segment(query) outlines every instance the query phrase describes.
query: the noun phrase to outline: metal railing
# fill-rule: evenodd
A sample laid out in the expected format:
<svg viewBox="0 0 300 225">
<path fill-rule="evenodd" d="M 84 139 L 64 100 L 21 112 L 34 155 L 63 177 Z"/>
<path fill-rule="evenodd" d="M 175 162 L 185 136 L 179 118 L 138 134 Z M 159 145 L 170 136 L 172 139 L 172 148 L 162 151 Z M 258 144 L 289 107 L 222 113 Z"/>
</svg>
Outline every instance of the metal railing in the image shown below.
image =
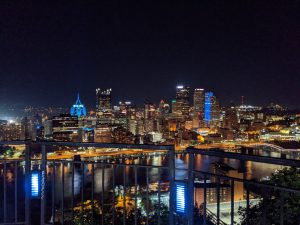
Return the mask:
<svg viewBox="0 0 300 225">
<path fill-rule="evenodd" d="M 243 192 L 245 200 L 245 205 L 244 207 L 246 214 L 251 210 L 249 209 L 264 197 L 256 190 L 266 190 L 271 193 L 275 191 L 279 192 L 281 197 L 282 193 L 294 194 L 300 197 L 300 190 L 285 186 L 280 186 L 280 184 L 269 184 L 260 180 L 252 179 L 250 180 L 246 178 L 244 172 L 242 178 L 232 176 L 217 172 L 202 171 L 195 168 L 195 156 L 200 155 L 203 157 L 211 157 L 218 161 L 219 159 L 226 160 L 234 160 L 239 161 L 242 165 L 249 161 L 253 163 L 264 165 L 280 166 L 280 168 L 293 167 L 300 168 L 300 160 L 285 159 L 253 155 L 226 152 L 215 150 L 209 151 L 190 147 L 186 151 L 188 155 L 188 180 L 190 191 L 194 193 L 196 188 L 194 184 L 195 178 L 196 176 L 200 177 L 203 182 L 202 188 L 204 193 L 203 208 L 202 212 L 203 218 L 202 224 L 206 224 L 212 222 L 219 225 L 228 224 L 239 224 L 235 208 L 235 194 L 236 184 L 238 183 L 242 185 L 244 190 Z M 223 220 L 222 222 L 221 209 L 221 190 L 224 183 L 226 184 L 224 189 L 228 191 L 229 196 L 229 200 L 225 201 L 229 204 L 229 208 L 227 211 L 230 215 L 226 224 Z M 216 190 L 216 209 L 214 213 L 208 209 L 207 191 L 210 189 Z M 284 221 L 285 213 L 282 206 L 280 209 L 280 221 L 278 224 L 284 225 Z M 263 224 L 268 224 L 268 215 L 263 211 Z M 195 205 L 195 195 L 191 194 L 189 197 L 188 201 Z M 215 185 L 213 188 L 209 187 L 207 180 L 215 180 Z M 280 197 L 281 204 L 285 204 L 284 199 Z M 194 224 L 193 217 L 192 215 L 191 218 L 190 224 Z M 246 220 L 246 224 L 252 224 Z M 255 203 L 251 204 L 251 201 Z"/>
<path fill-rule="evenodd" d="M 275 158 L 225 152 L 221 151 L 189 148 L 183 153 L 187 158 L 185 167 L 176 167 L 174 146 L 168 146 L 115 144 L 106 143 L 87 143 L 41 142 L 40 147 L 42 158 L 38 159 L 31 159 L 30 143 L 26 143 L 26 152 L 24 160 L 0 160 L 0 201 L 0 225 L 19 224 L 66 224 L 121 224 L 125 225 L 136 224 L 161 224 L 186 224 L 190 225 L 211 224 L 237 224 L 241 221 L 237 213 L 237 205 L 241 205 L 248 212 L 253 205 L 260 201 L 264 197 L 256 192 L 254 188 L 279 191 L 281 193 L 291 193 L 300 195 L 300 191 L 289 187 L 271 185 L 258 180 L 250 180 L 244 177 L 208 170 L 199 169 L 195 166 L 196 156 L 212 158 L 215 163 L 221 159 L 234 160 L 243 164 L 249 162 L 289 167 L 300 167 L 300 161 L 288 159 Z M 118 161 L 112 158 L 80 161 L 58 160 L 47 160 L 47 146 L 91 147 L 102 148 L 120 148 L 161 150 L 165 150 L 164 163 L 157 165 L 138 163 L 134 161 L 130 163 L 124 160 Z M 176 191 L 174 187 L 178 182 L 186 185 L 186 202 L 184 214 L 176 210 Z M 41 176 L 41 195 L 37 198 L 32 198 L 30 191 L 31 177 L 32 171 L 39 171 Z M 280 211 L 280 224 L 284 224 L 285 214 L 282 207 Z M 177 173 L 183 173 L 182 177 L 178 178 Z M 264 221 L 268 220 L 268 215 L 264 215 Z M 8 141 L 0 144 L 13 144 Z M 243 199 L 237 200 L 237 195 Z"/>
</svg>

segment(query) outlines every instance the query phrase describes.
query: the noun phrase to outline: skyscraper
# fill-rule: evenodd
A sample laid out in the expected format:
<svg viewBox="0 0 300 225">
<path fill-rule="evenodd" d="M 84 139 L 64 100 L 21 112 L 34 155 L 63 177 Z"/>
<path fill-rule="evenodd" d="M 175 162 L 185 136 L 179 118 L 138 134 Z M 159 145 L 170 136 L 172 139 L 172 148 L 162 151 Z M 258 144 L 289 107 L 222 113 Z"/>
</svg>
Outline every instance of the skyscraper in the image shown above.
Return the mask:
<svg viewBox="0 0 300 225">
<path fill-rule="evenodd" d="M 26 117 L 24 117 L 21 121 L 21 126 L 22 132 L 21 139 L 24 140 L 28 140 L 32 138 L 32 124 L 30 120 Z"/>
<path fill-rule="evenodd" d="M 98 122 L 98 124 L 111 124 L 112 122 L 112 99 L 111 95 L 112 89 L 106 89 L 102 90 L 99 88 L 97 89 L 96 90 L 96 102 L 97 100 L 96 106 Z"/>
<path fill-rule="evenodd" d="M 96 105 L 97 113 L 102 112 L 111 112 L 112 108 L 112 99 L 111 95 L 112 89 L 106 89 L 100 90 L 102 89 L 98 88 L 96 90 L 96 95 L 97 101 Z"/>
<path fill-rule="evenodd" d="M 184 115 L 188 115 L 189 113 L 190 103 L 189 105 L 190 89 L 189 87 L 180 85 L 176 87 L 176 102 L 174 102 L 173 107 L 173 112 L 179 114 Z"/>
<path fill-rule="evenodd" d="M 22 128 L 20 124 L 12 123 L 7 122 L 7 123 L 0 124 L 0 140 L 3 141 L 21 140 L 22 130 Z"/>
<path fill-rule="evenodd" d="M 198 88 L 194 90 L 194 97 L 193 95 L 194 99 L 193 98 L 194 102 L 194 108 L 195 112 L 203 114 L 204 110 L 204 108 L 205 94 L 204 89 L 200 89 Z"/>
<path fill-rule="evenodd" d="M 78 141 L 78 117 L 76 116 L 72 116 L 69 114 L 62 114 L 58 116 L 54 116 L 52 119 L 52 123 L 53 139 L 55 141 Z"/>
<path fill-rule="evenodd" d="M 73 105 L 70 110 L 71 117 L 72 116 L 78 116 L 76 117 L 86 116 L 86 110 L 85 106 L 81 103 L 80 98 L 80 97 L 79 93 L 78 93 L 76 102 Z"/>
<path fill-rule="evenodd" d="M 232 106 L 226 108 L 225 115 L 223 123 L 223 127 L 228 129 L 231 130 L 237 130 L 238 128 L 238 119 L 236 107 Z"/>
<path fill-rule="evenodd" d="M 209 126 L 212 118 L 211 119 L 212 106 L 212 102 L 213 92 L 206 92 L 205 95 L 205 102 L 204 117 L 204 121 L 206 126 Z"/>
<path fill-rule="evenodd" d="M 221 112 L 220 105 L 218 100 L 215 95 L 213 96 L 212 97 L 212 103 L 211 120 L 212 120 L 210 126 L 211 128 L 215 128 L 220 126 Z"/>
<path fill-rule="evenodd" d="M 207 92 L 205 93 L 205 97 L 204 116 L 204 123 L 206 127 L 216 127 L 219 125 L 220 119 L 220 108 L 219 103 L 217 100 L 216 96 L 214 96 L 213 92 Z"/>
</svg>

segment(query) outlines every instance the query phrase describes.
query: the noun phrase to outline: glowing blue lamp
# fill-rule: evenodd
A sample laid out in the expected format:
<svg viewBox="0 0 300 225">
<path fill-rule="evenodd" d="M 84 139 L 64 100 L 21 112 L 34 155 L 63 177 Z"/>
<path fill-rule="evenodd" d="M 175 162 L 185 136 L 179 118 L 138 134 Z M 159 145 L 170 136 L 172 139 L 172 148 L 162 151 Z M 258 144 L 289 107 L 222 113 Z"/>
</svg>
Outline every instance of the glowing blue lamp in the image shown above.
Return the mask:
<svg viewBox="0 0 300 225">
<path fill-rule="evenodd" d="M 31 190 L 31 197 L 34 198 L 40 198 L 41 188 L 41 173 L 38 171 L 33 171 L 31 174 L 30 182 L 31 182 L 30 186 Z"/>
<path fill-rule="evenodd" d="M 179 183 L 175 183 L 176 205 L 175 204 L 176 212 L 180 214 L 184 214 L 186 213 L 187 203 L 187 198 L 186 200 L 187 192 L 187 184 L 183 182 L 177 182 Z"/>
</svg>

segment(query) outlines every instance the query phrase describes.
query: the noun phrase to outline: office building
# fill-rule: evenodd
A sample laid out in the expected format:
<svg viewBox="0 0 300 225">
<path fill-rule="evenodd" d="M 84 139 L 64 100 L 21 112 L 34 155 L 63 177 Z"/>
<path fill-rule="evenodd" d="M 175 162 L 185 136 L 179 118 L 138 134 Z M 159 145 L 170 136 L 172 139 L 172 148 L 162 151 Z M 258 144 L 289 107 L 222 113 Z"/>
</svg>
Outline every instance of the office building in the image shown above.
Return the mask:
<svg viewBox="0 0 300 225">
<path fill-rule="evenodd" d="M 23 119 L 22 117 L 21 124 L 21 140 L 30 140 L 32 137 L 32 122 L 28 117 L 24 117 Z"/>
<path fill-rule="evenodd" d="M 206 92 L 205 95 L 205 103 L 204 114 L 204 118 L 205 126 L 209 126 L 211 121 L 212 104 L 212 100 L 213 94 L 212 92 Z"/>
<path fill-rule="evenodd" d="M 102 112 L 110 112 L 112 109 L 112 99 L 111 92 L 112 94 L 112 89 L 103 89 L 97 88 L 96 91 L 96 95 L 97 101 L 96 105 L 97 113 Z"/>
<path fill-rule="evenodd" d="M 204 112 L 204 109 L 205 95 L 204 89 L 200 89 L 198 88 L 194 90 L 193 102 L 194 104 L 194 110 L 195 112 L 201 114 L 201 116 Z"/>
<path fill-rule="evenodd" d="M 10 141 L 21 140 L 22 128 L 20 124 L 12 123 L 7 122 L 0 125 L 0 141 Z"/>
<path fill-rule="evenodd" d="M 225 116 L 223 120 L 223 127 L 230 130 L 237 130 L 239 126 L 238 122 L 238 118 L 237 111 L 236 107 L 232 106 L 226 108 L 225 112 Z"/>
<path fill-rule="evenodd" d="M 53 129 L 52 128 L 52 120 L 46 120 L 44 123 L 44 139 L 47 140 L 52 140 Z"/>
<path fill-rule="evenodd" d="M 70 110 L 70 112 L 71 116 L 75 116 L 79 117 L 86 116 L 87 113 L 86 110 L 85 106 L 81 103 L 80 97 L 79 93 L 78 93 L 76 102 L 73 105 Z"/>
<path fill-rule="evenodd" d="M 172 104 L 172 112 L 176 114 L 179 114 L 184 116 L 188 116 L 189 114 L 190 106 L 189 102 L 190 94 L 190 88 L 185 86 L 181 86 L 181 85 L 176 87 L 176 101 L 173 101 Z"/>
<path fill-rule="evenodd" d="M 78 117 L 76 116 L 72 116 L 69 114 L 62 114 L 58 116 L 54 116 L 52 120 L 53 140 L 56 141 L 78 141 L 78 127 L 79 129 L 78 122 Z"/>
<path fill-rule="evenodd" d="M 112 122 L 112 97 L 111 95 L 112 89 L 103 89 L 98 88 L 97 90 L 96 88 L 96 102 L 97 100 L 96 107 L 96 113 L 98 121 L 98 124 L 104 125 L 105 124 L 111 124 Z"/>
</svg>

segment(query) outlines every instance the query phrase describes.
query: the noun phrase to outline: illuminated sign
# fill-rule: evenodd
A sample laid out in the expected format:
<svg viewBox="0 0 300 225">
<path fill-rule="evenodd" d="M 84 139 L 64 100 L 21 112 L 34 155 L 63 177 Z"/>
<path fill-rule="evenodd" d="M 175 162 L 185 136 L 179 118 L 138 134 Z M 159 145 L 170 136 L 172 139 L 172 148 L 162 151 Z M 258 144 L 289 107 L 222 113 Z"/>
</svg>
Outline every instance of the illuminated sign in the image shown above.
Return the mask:
<svg viewBox="0 0 300 225">
<path fill-rule="evenodd" d="M 38 171 L 33 171 L 31 174 L 31 181 L 30 179 L 31 183 L 30 187 L 31 189 L 31 197 L 34 198 L 38 198 L 40 197 L 41 189 L 41 182 L 40 184 L 41 173 Z"/>
<path fill-rule="evenodd" d="M 176 212 L 178 213 L 185 214 L 186 212 L 186 203 L 187 187 L 186 183 L 182 183 L 184 182 L 180 183 L 176 183 L 175 185 L 176 199 Z"/>
</svg>

